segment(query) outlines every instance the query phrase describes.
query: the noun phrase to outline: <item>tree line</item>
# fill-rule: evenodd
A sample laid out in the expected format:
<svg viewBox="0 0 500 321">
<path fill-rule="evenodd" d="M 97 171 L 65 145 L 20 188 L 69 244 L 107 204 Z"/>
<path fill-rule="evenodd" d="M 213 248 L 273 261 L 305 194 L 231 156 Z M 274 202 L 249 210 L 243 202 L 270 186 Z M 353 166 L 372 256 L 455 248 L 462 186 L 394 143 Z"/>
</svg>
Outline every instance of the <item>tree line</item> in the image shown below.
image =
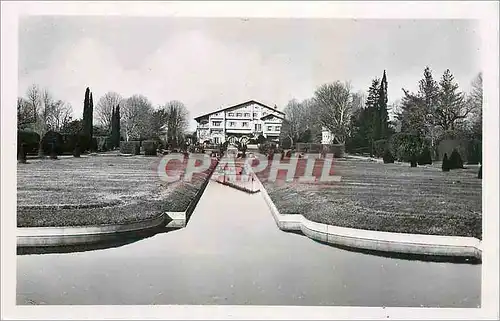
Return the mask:
<svg viewBox="0 0 500 321">
<path fill-rule="evenodd" d="M 125 98 L 113 91 L 108 92 L 99 98 L 95 107 L 91 89 L 86 87 L 83 105 L 84 105 L 82 117 L 78 119 L 72 119 L 73 110 L 71 105 L 61 100 L 54 99 L 52 94 L 46 89 L 40 89 L 39 85 L 34 84 L 27 89 L 25 97 L 18 97 L 17 103 L 18 123 L 18 130 L 31 131 L 35 132 L 42 138 L 49 131 L 72 135 L 81 135 L 86 141 L 91 142 L 94 136 L 109 136 L 113 147 L 119 147 L 120 140 L 145 140 L 149 139 L 164 140 L 166 144 L 177 147 L 184 143 L 185 138 L 189 123 L 189 112 L 182 102 L 174 100 L 155 107 L 147 97 L 138 94 Z M 42 139 L 40 139 L 39 151 L 41 151 Z"/>
<path fill-rule="evenodd" d="M 450 70 L 445 70 L 439 81 L 434 80 L 431 68 L 425 67 L 422 78 L 418 82 L 418 92 L 412 92 L 403 88 L 403 97 L 391 106 L 388 106 L 388 78 L 385 70 L 380 78 L 374 78 L 366 92 L 354 92 L 349 82 L 337 81 L 319 86 L 314 92 L 313 97 L 300 102 L 294 99 L 290 101 L 284 109 L 286 121 L 282 131 L 281 142 L 283 147 L 292 146 L 297 142 L 312 143 L 320 143 L 322 129 L 326 129 L 333 134 L 335 143 L 345 144 L 347 151 L 368 153 L 372 155 L 377 153 L 378 142 L 386 141 L 396 133 L 401 133 L 421 139 L 434 152 L 439 141 L 445 137 L 465 137 L 469 139 L 482 140 L 482 76 L 480 72 L 472 81 L 472 90 L 467 93 L 461 90 Z M 390 111 L 394 116 L 391 121 L 389 115 Z"/>
</svg>

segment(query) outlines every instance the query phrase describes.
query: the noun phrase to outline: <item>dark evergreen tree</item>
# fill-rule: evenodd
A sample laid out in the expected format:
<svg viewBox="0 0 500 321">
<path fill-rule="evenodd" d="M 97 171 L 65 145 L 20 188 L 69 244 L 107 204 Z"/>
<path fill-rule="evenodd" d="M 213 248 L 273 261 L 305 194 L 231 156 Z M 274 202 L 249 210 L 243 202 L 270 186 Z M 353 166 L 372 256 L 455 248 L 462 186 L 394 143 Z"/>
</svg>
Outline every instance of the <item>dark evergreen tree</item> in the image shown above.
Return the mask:
<svg viewBox="0 0 500 321">
<path fill-rule="evenodd" d="M 87 86 L 85 93 L 84 105 L 83 112 L 83 118 L 82 120 L 83 124 L 82 133 L 81 135 L 83 139 L 82 150 L 85 151 L 89 149 L 91 140 L 90 139 L 90 133 L 92 129 L 90 119 L 90 90 Z"/>
<path fill-rule="evenodd" d="M 369 143 L 370 153 L 373 157 L 374 151 L 374 143 L 378 138 L 378 127 L 379 129 L 377 113 L 378 115 L 378 105 L 380 89 L 380 81 L 377 77 L 376 79 L 372 80 L 372 84 L 369 89 L 368 94 L 367 100 L 365 105 L 366 109 L 363 116 L 363 121 L 361 125 L 363 128 L 361 131 L 365 133 Z"/>
<path fill-rule="evenodd" d="M 111 144 L 111 148 L 115 148 L 116 147 L 115 142 L 116 131 L 115 124 L 115 108 L 114 105 L 112 109 L 111 124 L 111 130 L 110 134 Z"/>
<path fill-rule="evenodd" d="M 88 116 L 89 128 L 87 133 L 89 141 L 91 142 L 90 147 L 90 148 L 92 152 L 96 152 L 97 151 L 97 147 L 93 139 L 93 99 L 92 94 L 90 91 L 89 103 L 88 112 Z"/>
<path fill-rule="evenodd" d="M 115 110 L 115 132 L 114 143 L 116 147 L 119 147 L 120 146 L 121 134 L 120 136 L 121 131 L 121 127 L 120 125 L 121 121 L 120 110 L 120 105 L 117 105 L 116 109 Z"/>
<path fill-rule="evenodd" d="M 383 75 L 383 76 L 378 89 L 377 101 L 375 117 L 375 123 L 376 121 L 374 137 L 376 141 L 377 140 L 388 138 L 389 133 L 389 119 L 387 107 L 388 98 L 387 95 L 387 79 L 385 69 Z"/>
<path fill-rule="evenodd" d="M 442 171 L 446 172 L 450 171 L 450 166 L 447 154 L 445 153 L 443 158 L 442 165 Z"/>
</svg>

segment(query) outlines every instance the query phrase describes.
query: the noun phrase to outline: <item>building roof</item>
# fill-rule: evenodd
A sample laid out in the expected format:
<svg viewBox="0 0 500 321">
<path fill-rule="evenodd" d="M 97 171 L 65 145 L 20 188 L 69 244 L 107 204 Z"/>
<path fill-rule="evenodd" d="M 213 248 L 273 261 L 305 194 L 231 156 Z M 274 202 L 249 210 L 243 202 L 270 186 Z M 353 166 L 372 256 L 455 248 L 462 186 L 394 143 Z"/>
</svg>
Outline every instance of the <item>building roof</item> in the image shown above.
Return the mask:
<svg viewBox="0 0 500 321">
<path fill-rule="evenodd" d="M 264 120 L 268 118 L 274 117 L 284 120 L 286 119 L 282 116 L 273 114 L 269 114 L 267 115 L 266 115 L 260 118 L 262 120 Z"/>
<path fill-rule="evenodd" d="M 250 100 L 239 104 L 216 110 L 212 112 L 205 114 L 199 116 L 194 118 L 197 122 L 201 118 L 206 117 L 219 112 L 228 110 L 234 108 L 241 107 L 250 104 L 256 104 L 274 111 L 280 114 L 284 115 L 284 112 L 278 110 L 254 100 Z"/>
</svg>

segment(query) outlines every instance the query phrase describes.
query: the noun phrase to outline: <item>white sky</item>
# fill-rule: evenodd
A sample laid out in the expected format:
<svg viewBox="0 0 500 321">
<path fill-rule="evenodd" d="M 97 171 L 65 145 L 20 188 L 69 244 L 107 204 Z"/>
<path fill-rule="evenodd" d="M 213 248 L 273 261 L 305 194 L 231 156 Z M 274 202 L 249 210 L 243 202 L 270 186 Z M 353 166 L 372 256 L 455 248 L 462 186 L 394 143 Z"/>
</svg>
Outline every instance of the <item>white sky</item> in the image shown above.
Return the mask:
<svg viewBox="0 0 500 321">
<path fill-rule="evenodd" d="M 88 85 L 93 93 L 95 106 L 100 97 L 108 91 L 115 91 L 126 97 L 136 94 L 144 94 L 157 106 L 171 100 L 180 100 L 186 105 L 192 118 L 222 106 L 226 107 L 251 99 L 282 109 L 291 98 L 300 100 L 311 97 L 316 87 L 324 83 L 337 80 L 350 81 L 355 91 L 366 91 L 374 77 L 381 77 L 385 68 L 388 79 L 389 103 L 402 97 L 402 86 L 414 91 L 426 65 L 430 66 L 436 78 L 448 67 L 464 90 L 468 90 L 472 79 L 480 70 L 479 33 L 477 24 L 470 20 L 357 20 L 325 19 L 274 19 L 198 18 L 71 16 L 22 17 L 19 27 L 19 80 L 18 95 L 24 96 L 28 86 L 35 83 L 50 90 L 56 98 L 68 101 L 73 106 L 74 118 L 81 118 L 85 89 Z"/>
</svg>

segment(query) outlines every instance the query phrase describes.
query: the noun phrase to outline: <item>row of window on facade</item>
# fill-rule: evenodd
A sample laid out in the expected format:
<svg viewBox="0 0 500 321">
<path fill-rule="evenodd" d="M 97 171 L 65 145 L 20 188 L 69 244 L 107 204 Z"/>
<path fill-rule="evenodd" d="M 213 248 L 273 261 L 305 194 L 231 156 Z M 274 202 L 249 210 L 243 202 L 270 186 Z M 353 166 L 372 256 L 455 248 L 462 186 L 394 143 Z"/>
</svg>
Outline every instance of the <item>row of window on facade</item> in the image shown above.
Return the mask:
<svg viewBox="0 0 500 321">
<path fill-rule="evenodd" d="M 276 131 L 280 131 L 281 127 L 282 126 L 267 126 L 267 131 L 271 131 L 275 130 Z M 212 126 L 216 127 L 220 127 L 222 125 L 222 121 L 212 121 Z M 250 123 L 248 122 L 242 122 L 241 125 L 242 128 L 250 128 Z M 255 131 L 262 131 L 262 124 L 255 124 Z M 228 127 L 236 127 L 236 122 L 232 121 L 229 121 L 228 123 Z"/>
<path fill-rule="evenodd" d="M 239 113 L 229 112 L 227 113 L 227 117 L 242 117 L 249 118 L 251 114 L 252 113 L 246 112 L 245 113 L 237 112 Z M 253 113 L 253 118 L 258 118 L 258 113 Z M 264 116 L 266 116 L 268 113 L 265 111 L 263 111 L 262 114 Z M 222 116 L 218 113 L 214 114 L 215 117 L 220 116 Z"/>
</svg>

